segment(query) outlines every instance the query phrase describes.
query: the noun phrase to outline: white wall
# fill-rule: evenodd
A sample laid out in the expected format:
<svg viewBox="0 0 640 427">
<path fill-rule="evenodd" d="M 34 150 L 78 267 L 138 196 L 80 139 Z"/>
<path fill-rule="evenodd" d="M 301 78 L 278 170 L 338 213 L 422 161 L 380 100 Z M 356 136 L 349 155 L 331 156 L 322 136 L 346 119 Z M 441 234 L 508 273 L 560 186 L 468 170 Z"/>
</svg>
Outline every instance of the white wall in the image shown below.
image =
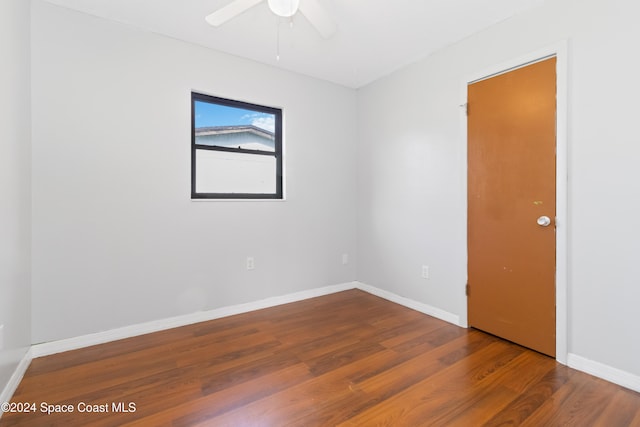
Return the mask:
<svg viewBox="0 0 640 427">
<path fill-rule="evenodd" d="M 30 67 L 29 51 L 30 37 L 29 3 L 22 0 L 1 0 L 0 5 L 0 55 L 2 62 L 0 69 L 0 324 L 4 325 L 3 342 L 4 349 L 0 349 L 0 392 L 4 387 L 18 362 L 24 355 L 30 343 L 30 246 L 31 193 L 30 186 Z"/>
<path fill-rule="evenodd" d="M 356 150 L 356 93 L 352 90 L 290 73 L 37 1 L 32 5 L 33 178 L 33 343 L 65 338 L 206 309 L 210 309 L 355 280 L 355 264 L 341 265 L 341 254 L 348 253 L 355 262 Z M 210 94 L 284 109 L 286 200 L 252 202 L 190 201 L 190 93 L 192 89 Z M 255 271 L 245 270 L 246 256 L 255 257 Z"/>
<path fill-rule="evenodd" d="M 358 280 L 437 307 L 466 318 L 465 282 L 466 278 L 466 210 L 464 141 L 459 108 L 461 84 L 468 76 L 567 38 L 569 42 L 569 290 L 569 353 L 640 376 L 640 343 L 637 324 L 640 295 L 640 221 L 640 168 L 636 167 L 640 156 L 640 139 L 637 128 L 640 63 L 637 51 L 640 29 L 635 21 L 640 13 L 640 4 L 628 0 L 598 1 L 558 0 L 497 25 L 358 91 L 359 162 L 358 243 Z M 426 281 L 420 278 L 420 264 L 430 264 L 431 279 Z"/>
</svg>

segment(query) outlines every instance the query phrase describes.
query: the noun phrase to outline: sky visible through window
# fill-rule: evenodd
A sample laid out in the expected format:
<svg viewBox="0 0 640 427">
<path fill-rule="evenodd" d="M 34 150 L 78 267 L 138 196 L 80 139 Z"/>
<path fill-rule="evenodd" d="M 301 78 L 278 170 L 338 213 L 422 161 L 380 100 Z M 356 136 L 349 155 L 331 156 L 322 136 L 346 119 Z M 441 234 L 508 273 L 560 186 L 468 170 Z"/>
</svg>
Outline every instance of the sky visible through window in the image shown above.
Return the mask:
<svg viewBox="0 0 640 427">
<path fill-rule="evenodd" d="M 275 131 L 275 116 L 271 114 L 250 110 L 199 101 L 195 101 L 195 128 L 216 126 L 252 125 L 271 132 Z"/>
</svg>

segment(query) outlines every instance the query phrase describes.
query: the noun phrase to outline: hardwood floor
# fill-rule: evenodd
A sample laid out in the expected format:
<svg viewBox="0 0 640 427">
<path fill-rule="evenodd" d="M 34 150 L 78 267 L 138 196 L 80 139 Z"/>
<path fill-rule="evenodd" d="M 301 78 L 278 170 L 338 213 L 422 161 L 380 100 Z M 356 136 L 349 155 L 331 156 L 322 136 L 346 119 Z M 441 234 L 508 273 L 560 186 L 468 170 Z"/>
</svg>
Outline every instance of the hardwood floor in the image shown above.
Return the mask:
<svg viewBox="0 0 640 427">
<path fill-rule="evenodd" d="M 553 359 L 475 330 L 465 330 L 357 290 L 353 290 L 299 302 L 41 358 L 34 359 L 11 402 L 36 404 L 35 413 L 4 413 L 0 426 L 419 426 L 640 426 L 640 394 L 557 364 Z M 44 405 L 69 405 L 74 413 L 43 413 Z M 106 412 L 79 412 L 88 408 Z"/>
</svg>

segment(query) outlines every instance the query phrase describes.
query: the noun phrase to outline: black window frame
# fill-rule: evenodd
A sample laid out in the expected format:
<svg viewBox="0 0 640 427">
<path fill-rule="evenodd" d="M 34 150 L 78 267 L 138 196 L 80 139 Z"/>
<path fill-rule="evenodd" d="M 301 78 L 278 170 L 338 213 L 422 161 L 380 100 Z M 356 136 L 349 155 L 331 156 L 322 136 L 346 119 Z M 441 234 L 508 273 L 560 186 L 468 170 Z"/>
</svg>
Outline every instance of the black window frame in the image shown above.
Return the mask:
<svg viewBox="0 0 640 427">
<path fill-rule="evenodd" d="M 195 92 L 191 92 L 191 199 L 270 199 L 283 200 L 283 173 L 282 126 L 282 109 L 235 100 L 213 96 Z M 196 193 L 196 149 L 200 149 L 258 155 L 274 156 L 276 160 L 276 191 L 272 193 Z M 195 108 L 196 101 L 209 103 L 275 115 L 274 144 L 274 152 L 267 151 L 228 147 L 196 145 Z"/>
</svg>

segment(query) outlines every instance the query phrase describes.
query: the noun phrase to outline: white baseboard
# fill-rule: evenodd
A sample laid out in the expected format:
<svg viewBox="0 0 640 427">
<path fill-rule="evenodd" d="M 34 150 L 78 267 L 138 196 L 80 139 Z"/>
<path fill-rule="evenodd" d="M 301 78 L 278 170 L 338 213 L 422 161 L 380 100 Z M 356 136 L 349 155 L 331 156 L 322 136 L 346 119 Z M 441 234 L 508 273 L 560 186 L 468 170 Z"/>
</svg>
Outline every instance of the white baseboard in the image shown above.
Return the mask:
<svg viewBox="0 0 640 427">
<path fill-rule="evenodd" d="M 460 323 L 460 317 L 456 315 L 435 307 L 409 299 L 387 291 L 359 282 L 355 282 L 357 288 L 364 291 L 404 306 L 442 320 L 464 328 L 465 326 Z"/>
<path fill-rule="evenodd" d="M 31 357 L 40 357 L 77 349 L 164 330 L 239 314 L 330 294 L 351 289 L 359 289 L 372 294 L 415 310 L 459 326 L 459 316 L 449 313 L 445 311 L 392 293 L 360 282 L 349 282 L 341 284 L 313 289 L 247 303 L 153 321 L 143 323 L 81 336 L 33 345 L 31 349 Z"/>
<path fill-rule="evenodd" d="M 346 283 L 308 290 L 238 305 L 224 307 L 217 309 L 157 320 L 81 336 L 33 345 L 31 355 L 35 358 L 77 349 L 154 332 L 211 320 L 294 302 L 356 288 L 356 282 Z"/>
<path fill-rule="evenodd" d="M 0 394 L 0 403 L 6 402 L 10 402 L 14 394 L 31 362 L 33 358 L 32 352 L 31 348 L 29 348 L 18 364 L 8 382 Z M 2 416 L 3 412 L 0 410 L 0 419 Z"/>
<path fill-rule="evenodd" d="M 640 376 L 635 375 L 625 371 L 579 356 L 575 354 L 569 353 L 568 356 L 568 366 L 572 368 L 600 378 L 629 389 L 640 392 Z"/>
<path fill-rule="evenodd" d="M 33 358 L 49 355 L 154 332 L 267 308 L 352 289 L 358 289 L 461 327 L 459 316 L 429 305 L 359 282 L 349 282 L 341 284 L 308 290 L 248 303 L 154 321 L 67 339 L 34 345 L 28 350 L 0 395 L 0 402 L 9 401 L 13 395 Z M 568 366 L 640 393 L 640 376 L 570 353 L 567 358 Z"/>
</svg>

